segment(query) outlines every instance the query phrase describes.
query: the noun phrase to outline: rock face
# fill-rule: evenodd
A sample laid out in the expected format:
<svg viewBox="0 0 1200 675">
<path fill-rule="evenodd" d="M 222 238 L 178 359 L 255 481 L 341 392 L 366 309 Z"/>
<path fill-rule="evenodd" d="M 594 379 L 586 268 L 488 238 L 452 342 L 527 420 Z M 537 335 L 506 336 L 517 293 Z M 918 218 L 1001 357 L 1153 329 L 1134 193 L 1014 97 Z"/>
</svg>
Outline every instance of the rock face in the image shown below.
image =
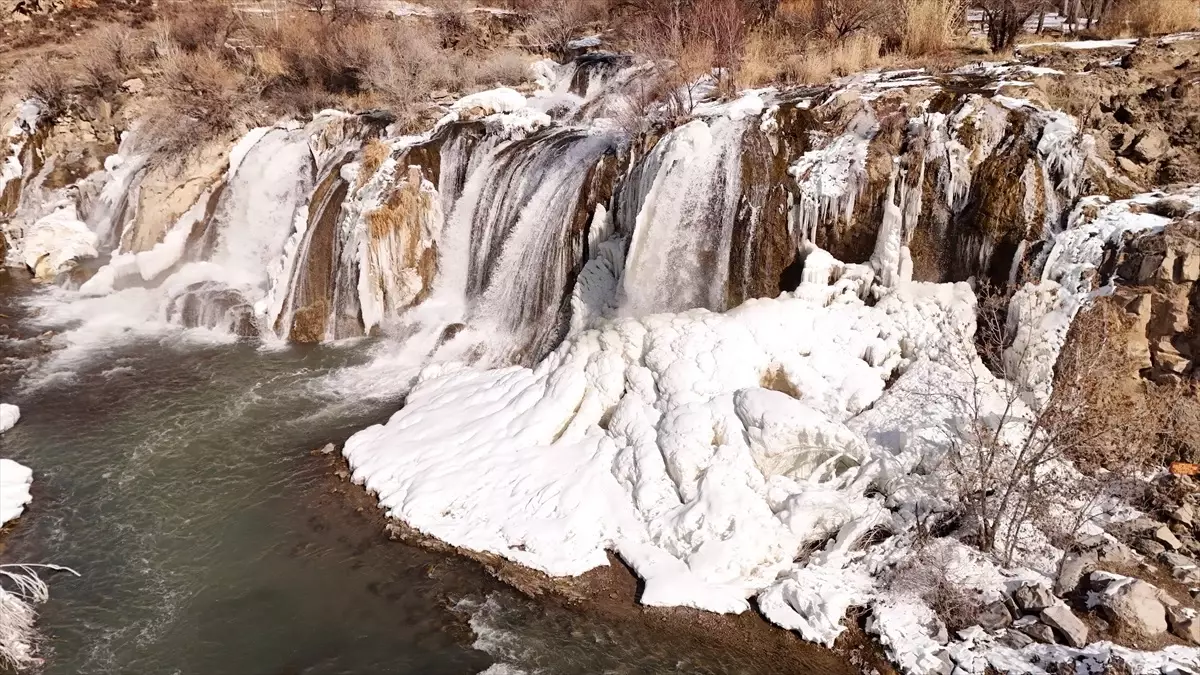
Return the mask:
<svg viewBox="0 0 1200 675">
<path fill-rule="evenodd" d="M 1114 298 L 1132 320 L 1127 346 L 1144 374 L 1157 381 L 1176 380 L 1188 376 L 1194 370 L 1194 359 L 1200 355 L 1200 339 L 1192 328 L 1197 320 L 1195 313 L 1200 301 L 1196 296 L 1196 283 L 1200 278 L 1200 216 L 1192 214 L 1168 224 L 1162 231 L 1137 236 L 1128 243 L 1113 262 L 1117 288 Z M 1178 540 L 1173 535 L 1157 539 L 1173 550 L 1179 549 Z M 1174 214 L 1168 199 L 1156 207 L 1159 215 Z"/>
<path fill-rule="evenodd" d="M 1171 632 L 1177 637 L 1195 644 L 1200 644 L 1200 618 L 1195 610 L 1178 607 L 1167 607 L 1167 617 Z"/>
<path fill-rule="evenodd" d="M 1089 604 L 1094 603 L 1106 618 L 1142 635 L 1150 637 L 1160 635 L 1168 630 L 1167 612 L 1158 589 L 1145 581 L 1101 572 L 1093 572 L 1089 580 L 1094 591 L 1089 600 Z"/>
</svg>

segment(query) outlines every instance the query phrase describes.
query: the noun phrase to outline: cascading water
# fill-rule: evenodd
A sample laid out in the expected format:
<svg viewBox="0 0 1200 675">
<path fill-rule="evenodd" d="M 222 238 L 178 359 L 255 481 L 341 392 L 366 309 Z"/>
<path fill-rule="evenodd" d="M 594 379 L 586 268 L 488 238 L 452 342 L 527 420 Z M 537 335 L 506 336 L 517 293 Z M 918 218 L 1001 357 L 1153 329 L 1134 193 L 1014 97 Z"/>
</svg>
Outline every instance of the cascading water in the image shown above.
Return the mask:
<svg viewBox="0 0 1200 675">
<path fill-rule="evenodd" d="M 1069 118 L 972 88 L 935 112 L 886 103 L 888 93 L 938 83 L 909 73 L 863 78 L 833 89 L 748 93 L 728 103 L 701 99 L 691 121 L 669 130 L 621 123 L 655 70 L 620 55 L 589 55 L 547 76 L 543 91 L 530 99 L 508 89 L 466 97 L 436 129 L 423 136 L 390 136 L 364 117 L 322 112 L 311 123 L 253 130 L 231 150 L 225 173 L 202 191 L 187 210 L 159 235 L 140 231 L 137 190 L 149 170 L 147 157 L 129 137 L 111 161 L 85 214 L 103 249 L 117 245 L 112 260 L 81 288 L 92 298 L 136 289 L 151 319 L 245 335 L 257 333 L 299 342 L 329 341 L 376 332 L 452 336 L 481 347 L 491 361 L 535 363 L 570 331 L 606 318 L 699 308 L 722 310 L 796 286 L 810 245 L 848 263 L 871 262 L 878 279 L 955 280 L 993 271 L 1007 280 L 1032 240 L 1054 231 L 1098 164 Z M 388 156 L 368 166 L 361 149 L 369 136 L 380 136 Z M 998 192 L 988 184 L 1015 166 L 1025 178 Z M 711 98 L 712 86 L 695 88 Z"/>
</svg>

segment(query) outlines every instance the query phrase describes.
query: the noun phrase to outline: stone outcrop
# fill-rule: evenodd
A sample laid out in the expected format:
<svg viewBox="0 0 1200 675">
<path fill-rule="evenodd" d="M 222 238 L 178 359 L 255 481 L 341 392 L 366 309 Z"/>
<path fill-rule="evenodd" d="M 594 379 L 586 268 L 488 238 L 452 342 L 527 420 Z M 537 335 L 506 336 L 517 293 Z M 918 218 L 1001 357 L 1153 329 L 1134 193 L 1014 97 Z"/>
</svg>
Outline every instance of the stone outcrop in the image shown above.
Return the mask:
<svg viewBox="0 0 1200 675">
<path fill-rule="evenodd" d="M 1040 611 L 1040 617 L 1044 623 L 1054 629 L 1065 638 L 1065 643 L 1073 647 L 1080 648 L 1087 644 L 1088 632 L 1087 626 L 1064 604 L 1057 604 Z"/>
<path fill-rule="evenodd" d="M 1142 580 L 1103 572 L 1093 572 L 1089 578 L 1092 591 L 1089 597 L 1089 604 L 1094 604 L 1108 620 L 1142 636 L 1153 637 L 1168 631 L 1167 611 L 1161 591 L 1151 584 Z"/>
<path fill-rule="evenodd" d="M 1200 307 L 1196 284 L 1200 279 L 1200 217 L 1193 213 L 1173 221 L 1162 230 L 1139 235 L 1128 242 L 1114 259 L 1113 280 L 1118 285 L 1113 298 L 1131 318 L 1127 349 L 1140 367 L 1142 374 L 1156 381 L 1175 380 L 1188 376 L 1194 371 L 1196 358 L 1200 356 L 1200 338 L 1195 329 L 1197 325 L 1196 307 Z M 1151 206 L 1161 215 L 1177 215 L 1180 206 L 1165 200 Z M 1179 547 L 1170 537 L 1159 537 L 1154 537 L 1173 550 Z"/>
</svg>

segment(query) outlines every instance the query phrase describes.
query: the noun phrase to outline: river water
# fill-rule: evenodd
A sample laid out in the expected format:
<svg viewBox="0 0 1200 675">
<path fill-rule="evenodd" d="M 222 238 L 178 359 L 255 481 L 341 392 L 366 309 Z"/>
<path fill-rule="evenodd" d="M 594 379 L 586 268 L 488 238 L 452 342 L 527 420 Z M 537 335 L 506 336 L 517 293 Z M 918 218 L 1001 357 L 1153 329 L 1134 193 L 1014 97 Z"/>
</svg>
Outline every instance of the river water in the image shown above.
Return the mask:
<svg viewBox="0 0 1200 675">
<path fill-rule="evenodd" d="M 0 274 L 0 399 L 22 406 L 22 421 L 0 439 L 0 454 L 30 466 L 35 472 L 34 504 L 7 534 L 0 562 L 47 562 L 72 567 L 83 576 L 52 575 L 51 600 L 40 609 L 46 674 L 261 675 L 547 673 L 778 673 L 772 661 L 750 650 L 707 649 L 695 639 L 676 645 L 637 621 L 611 622 L 556 602 L 529 600 L 495 581 L 473 562 L 388 541 L 376 514 L 357 508 L 330 457 L 312 451 L 390 415 L 402 402 L 398 388 L 369 365 L 386 346 L 368 341 L 330 347 L 266 349 L 253 342 L 215 344 L 183 334 L 134 334 L 98 345 L 65 367 L 50 356 L 31 366 L 31 336 L 50 328 L 27 304 L 47 297 L 11 272 Z M 824 651 L 813 650 L 811 674 L 845 668 Z"/>
</svg>

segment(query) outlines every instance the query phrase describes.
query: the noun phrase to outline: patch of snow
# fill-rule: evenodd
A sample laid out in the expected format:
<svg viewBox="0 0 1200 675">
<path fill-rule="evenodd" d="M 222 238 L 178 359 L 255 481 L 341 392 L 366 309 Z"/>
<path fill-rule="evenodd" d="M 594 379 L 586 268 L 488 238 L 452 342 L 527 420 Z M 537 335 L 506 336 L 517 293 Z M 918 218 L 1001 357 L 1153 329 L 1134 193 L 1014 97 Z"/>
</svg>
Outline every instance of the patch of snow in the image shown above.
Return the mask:
<svg viewBox="0 0 1200 675">
<path fill-rule="evenodd" d="M 517 111 L 525 107 L 527 103 L 525 96 L 513 89 L 505 87 L 483 91 L 468 95 L 461 98 L 451 105 L 452 110 L 460 112 L 479 108 L 490 112 L 486 114 L 499 113 L 509 113 Z"/>
<path fill-rule="evenodd" d="M 573 50 L 592 48 L 600 46 L 602 42 L 600 35 L 593 35 L 568 41 L 566 47 Z"/>
<path fill-rule="evenodd" d="M 1044 48 L 1076 50 L 1085 50 L 1119 48 L 1131 48 L 1137 45 L 1140 39 L 1134 38 L 1124 39 L 1094 40 L 1028 43 L 1017 45 L 1016 49 L 1018 52 L 1027 49 L 1039 47 Z"/>
<path fill-rule="evenodd" d="M 32 471 L 26 467 L 12 460 L 0 458 L 0 526 L 19 517 L 23 513 L 24 509 L 31 501 L 30 487 L 32 483 Z"/>
<path fill-rule="evenodd" d="M 96 235 L 80 220 L 74 203 L 60 204 L 53 212 L 36 221 L 26 233 L 23 241 L 22 262 L 40 278 L 48 279 L 70 269 L 73 262 L 86 258 L 96 257 L 98 240 Z"/>
<path fill-rule="evenodd" d="M 20 419 L 20 410 L 17 405 L 0 403 L 0 433 L 4 433 L 14 427 Z"/>
</svg>

